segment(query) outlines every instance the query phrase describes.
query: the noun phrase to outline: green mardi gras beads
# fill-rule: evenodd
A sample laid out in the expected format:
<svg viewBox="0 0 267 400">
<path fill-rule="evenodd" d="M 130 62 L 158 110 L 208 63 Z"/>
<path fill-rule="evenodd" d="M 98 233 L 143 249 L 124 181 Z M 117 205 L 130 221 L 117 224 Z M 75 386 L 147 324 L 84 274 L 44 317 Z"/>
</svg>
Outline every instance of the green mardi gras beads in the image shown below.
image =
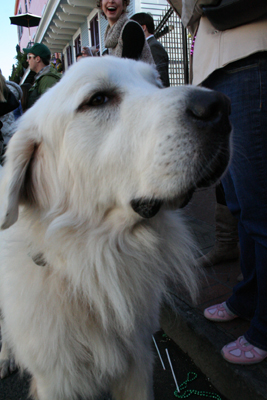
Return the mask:
<svg viewBox="0 0 267 400">
<path fill-rule="evenodd" d="M 217 400 L 222 400 L 220 396 L 218 394 L 210 392 L 205 391 L 201 391 L 190 389 L 184 390 L 187 388 L 187 384 L 197 378 L 197 374 L 193 372 L 189 372 L 187 375 L 187 380 L 183 382 L 180 386 L 180 391 L 186 390 L 182 393 L 178 393 L 177 389 L 175 390 L 174 395 L 179 399 L 184 399 L 189 397 L 194 394 L 201 397 L 205 397 Z"/>
</svg>

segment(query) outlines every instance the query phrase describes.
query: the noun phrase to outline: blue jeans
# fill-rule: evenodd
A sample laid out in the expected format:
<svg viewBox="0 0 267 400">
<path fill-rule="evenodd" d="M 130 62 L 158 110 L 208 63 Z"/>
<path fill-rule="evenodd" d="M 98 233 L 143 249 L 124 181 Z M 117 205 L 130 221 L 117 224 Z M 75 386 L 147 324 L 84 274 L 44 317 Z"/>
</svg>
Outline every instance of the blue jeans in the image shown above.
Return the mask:
<svg viewBox="0 0 267 400">
<path fill-rule="evenodd" d="M 231 100 L 232 107 L 231 120 L 233 127 L 233 155 L 228 172 L 222 179 L 227 205 L 234 216 L 238 217 L 240 246 L 240 262 L 244 280 L 234 287 L 232 296 L 228 299 L 227 304 L 230 310 L 238 316 L 251 319 L 250 328 L 245 334 L 246 339 L 252 344 L 267 351 L 267 52 L 264 51 L 232 63 L 223 68 L 216 71 L 203 82 L 203 86 L 225 93 Z"/>
</svg>

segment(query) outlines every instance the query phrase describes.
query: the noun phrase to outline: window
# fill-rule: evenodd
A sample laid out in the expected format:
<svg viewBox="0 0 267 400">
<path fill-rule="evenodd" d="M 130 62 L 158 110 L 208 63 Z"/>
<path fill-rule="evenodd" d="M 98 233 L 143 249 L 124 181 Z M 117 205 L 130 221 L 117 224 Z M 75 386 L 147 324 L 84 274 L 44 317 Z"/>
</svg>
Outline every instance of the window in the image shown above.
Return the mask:
<svg viewBox="0 0 267 400">
<path fill-rule="evenodd" d="M 65 58 L 63 52 L 62 55 L 61 59 L 62 67 L 62 72 L 65 72 Z"/>
<path fill-rule="evenodd" d="M 67 63 L 69 67 L 72 63 L 72 50 L 71 46 L 68 46 L 66 51 L 67 55 Z"/>
<path fill-rule="evenodd" d="M 98 14 L 96 14 L 94 18 L 90 21 L 90 26 L 91 42 L 91 46 L 94 47 L 99 51 L 100 49 L 99 29 L 98 18 Z M 99 53 L 98 54 L 99 56 Z"/>
<path fill-rule="evenodd" d="M 81 52 L 81 37 L 82 36 L 78 35 L 74 42 L 75 51 L 75 55 L 76 55 Z"/>
</svg>

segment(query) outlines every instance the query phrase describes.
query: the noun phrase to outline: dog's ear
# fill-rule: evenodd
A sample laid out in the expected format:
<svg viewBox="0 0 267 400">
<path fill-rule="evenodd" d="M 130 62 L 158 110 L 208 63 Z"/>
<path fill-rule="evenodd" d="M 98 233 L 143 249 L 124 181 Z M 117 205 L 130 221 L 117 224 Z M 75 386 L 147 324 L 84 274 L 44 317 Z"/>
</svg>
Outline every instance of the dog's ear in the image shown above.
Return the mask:
<svg viewBox="0 0 267 400">
<path fill-rule="evenodd" d="M 7 150 L 1 185 L 2 199 L 0 218 L 1 229 L 7 229 L 17 221 L 19 212 L 19 204 L 23 204 L 27 201 L 33 202 L 33 191 L 31 187 L 32 171 L 35 156 L 39 145 L 35 141 L 35 140 L 28 135 L 23 135 L 23 132 L 17 132 L 11 139 Z"/>
</svg>

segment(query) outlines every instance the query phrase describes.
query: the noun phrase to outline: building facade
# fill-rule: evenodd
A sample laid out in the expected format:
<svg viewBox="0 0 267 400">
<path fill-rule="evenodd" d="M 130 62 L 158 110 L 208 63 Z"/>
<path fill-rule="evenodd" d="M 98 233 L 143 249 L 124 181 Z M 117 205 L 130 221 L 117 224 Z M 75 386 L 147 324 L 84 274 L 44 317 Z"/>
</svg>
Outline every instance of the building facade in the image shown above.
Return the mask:
<svg viewBox="0 0 267 400">
<path fill-rule="evenodd" d="M 96 0 L 16 0 L 15 7 L 15 15 L 28 12 L 42 17 L 38 27 L 30 28 L 30 36 L 27 28 L 23 27 L 18 27 L 18 34 L 19 44 L 21 49 L 31 45 L 30 41 L 38 42 L 46 44 L 50 49 L 52 53 L 61 53 L 63 56 L 65 69 L 76 61 L 76 54 L 80 52 L 83 46 L 88 46 L 97 47 L 100 55 L 104 50 L 104 33 L 107 25 L 107 21 L 96 7 Z M 129 16 L 137 12 L 150 12 L 153 16 L 156 22 L 162 13 L 167 4 L 167 0 L 132 0 L 128 8 Z"/>
<path fill-rule="evenodd" d="M 104 35 L 107 25 L 107 21 L 96 6 L 96 0 L 16 0 L 15 9 L 15 14 L 29 12 L 42 17 L 39 26 L 34 28 L 30 28 L 31 40 L 35 42 L 43 43 L 48 46 L 52 54 L 61 54 L 63 66 L 64 71 L 72 64 L 76 62 L 76 55 L 81 52 L 83 46 L 97 47 L 100 56 L 104 50 Z M 159 38 L 169 54 L 170 61 L 169 72 L 171 85 L 175 86 L 180 84 L 187 83 L 185 76 L 187 58 L 184 51 L 186 39 L 182 41 L 182 26 L 178 17 L 173 12 L 166 21 L 166 16 L 170 12 L 170 8 L 166 0 L 131 0 L 128 10 L 129 17 L 135 13 L 140 12 L 148 12 L 153 16 L 156 27 L 161 25 L 162 21 L 165 21 L 165 29 L 170 27 L 167 34 Z M 20 48 L 31 46 L 28 30 L 28 28 L 18 28 Z"/>
<path fill-rule="evenodd" d="M 16 0 L 15 3 L 14 15 L 29 13 L 39 16 L 42 16 L 49 0 Z M 36 33 L 38 27 L 27 28 L 18 26 L 18 42 L 21 50 L 27 47 L 30 41 L 34 41 Z"/>
</svg>

